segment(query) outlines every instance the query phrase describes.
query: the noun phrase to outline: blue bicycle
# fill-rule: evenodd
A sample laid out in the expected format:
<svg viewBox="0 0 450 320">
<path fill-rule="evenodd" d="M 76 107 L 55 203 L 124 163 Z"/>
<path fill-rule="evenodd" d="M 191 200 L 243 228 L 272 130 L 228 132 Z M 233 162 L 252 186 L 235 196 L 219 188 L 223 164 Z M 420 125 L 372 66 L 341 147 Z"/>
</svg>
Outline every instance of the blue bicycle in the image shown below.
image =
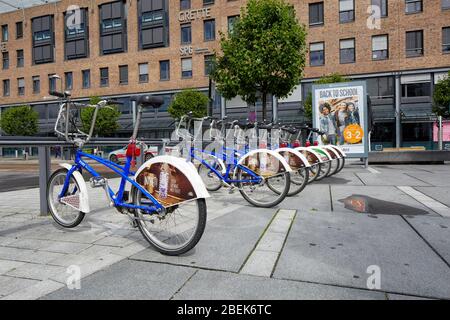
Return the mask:
<svg viewBox="0 0 450 320">
<path fill-rule="evenodd" d="M 205 198 L 210 197 L 194 166 L 184 159 L 168 156 L 159 156 L 149 160 L 135 172 L 131 171 L 131 163 L 138 155 L 143 146 L 137 139 L 138 129 L 144 108 L 158 108 L 164 103 L 161 99 L 147 95 L 136 97 L 138 112 L 133 134 L 127 148 L 127 160 L 123 166 L 82 151 L 83 146 L 87 144 L 91 139 L 99 110 L 110 105 L 117 105 L 117 101 L 103 100 L 92 106 L 71 102 L 69 93 L 50 92 L 51 95 L 61 98 L 60 110 L 55 127 L 56 134 L 77 147 L 74 164 L 62 164 L 62 168 L 53 173 L 48 182 L 47 197 L 50 213 L 57 224 L 67 228 L 73 228 L 80 224 L 85 216 L 90 210 L 87 185 L 82 175 L 84 171 L 91 175 L 90 184 L 91 188 L 103 188 L 111 206 L 130 218 L 133 226 L 138 227 L 145 239 L 158 251 L 167 255 L 179 255 L 190 250 L 198 243 L 205 229 L 207 213 Z M 121 177 L 119 188 L 115 192 L 108 184 L 108 180 L 102 176 L 91 166 L 92 162 L 105 166 Z M 94 108 L 90 131 L 86 133 L 80 130 L 78 119 L 81 108 Z M 130 185 L 130 191 L 125 189 Z"/>
</svg>

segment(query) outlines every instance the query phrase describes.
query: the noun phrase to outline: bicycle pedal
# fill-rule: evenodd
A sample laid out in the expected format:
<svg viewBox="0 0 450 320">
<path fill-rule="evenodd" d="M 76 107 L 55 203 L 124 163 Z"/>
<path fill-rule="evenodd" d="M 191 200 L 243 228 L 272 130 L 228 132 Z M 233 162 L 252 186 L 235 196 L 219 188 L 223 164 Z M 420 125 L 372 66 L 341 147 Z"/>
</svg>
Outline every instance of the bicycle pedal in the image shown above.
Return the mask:
<svg viewBox="0 0 450 320">
<path fill-rule="evenodd" d="M 90 180 L 90 185 L 92 188 L 96 188 L 103 187 L 107 185 L 107 179 L 103 177 L 92 177 Z"/>
</svg>

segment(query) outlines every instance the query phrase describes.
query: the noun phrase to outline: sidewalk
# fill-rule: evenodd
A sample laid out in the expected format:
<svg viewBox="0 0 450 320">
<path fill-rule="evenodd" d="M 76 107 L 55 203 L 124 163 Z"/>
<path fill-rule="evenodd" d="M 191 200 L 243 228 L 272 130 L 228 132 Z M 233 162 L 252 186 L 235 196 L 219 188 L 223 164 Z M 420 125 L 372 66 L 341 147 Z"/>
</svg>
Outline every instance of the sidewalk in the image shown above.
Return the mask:
<svg viewBox="0 0 450 320">
<path fill-rule="evenodd" d="M 38 189 L 33 189 L 0 193 L 0 299 L 306 299 L 361 299 L 450 298 L 450 201 L 447 196 L 450 192 L 450 165 L 410 166 L 372 166 L 369 170 L 353 165 L 349 165 L 335 177 L 308 186 L 300 195 L 285 200 L 277 209 L 259 209 L 248 206 L 237 191 L 231 195 L 225 190 L 213 194 L 208 201 L 208 222 L 205 233 L 197 247 L 186 255 L 178 257 L 163 256 L 149 248 L 138 231 L 131 227 L 126 217 L 109 208 L 86 216 L 85 221 L 75 230 L 63 230 L 55 226 L 50 217 L 38 217 Z M 80 290 L 68 290 L 66 283 L 70 276 L 67 268 L 73 265 L 80 267 L 82 277 Z M 91 207 L 99 209 L 107 205 L 102 189 L 94 189 L 90 194 Z M 370 276 L 377 267 L 381 273 L 380 289 L 369 290 Z"/>
</svg>

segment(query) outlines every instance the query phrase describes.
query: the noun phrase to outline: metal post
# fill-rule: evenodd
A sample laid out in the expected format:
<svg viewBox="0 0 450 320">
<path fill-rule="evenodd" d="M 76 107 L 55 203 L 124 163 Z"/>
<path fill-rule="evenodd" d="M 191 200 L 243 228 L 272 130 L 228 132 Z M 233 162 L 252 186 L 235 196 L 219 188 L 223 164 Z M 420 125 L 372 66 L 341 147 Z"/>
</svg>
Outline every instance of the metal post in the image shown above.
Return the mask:
<svg viewBox="0 0 450 320">
<path fill-rule="evenodd" d="M 137 110 L 136 104 L 136 101 L 134 100 L 132 100 L 131 103 L 132 110 L 133 124 L 133 128 L 136 124 Z"/>
<path fill-rule="evenodd" d="M 49 214 L 48 206 L 47 201 L 47 183 L 50 176 L 51 165 L 50 158 L 50 152 L 49 147 L 38 147 L 39 163 L 39 171 L 40 205 L 40 215 L 45 216 Z"/>
<path fill-rule="evenodd" d="M 395 77 L 395 107 L 396 127 L 396 148 L 400 148 L 401 146 L 401 85 L 400 76 L 398 73 Z"/>
<path fill-rule="evenodd" d="M 224 118 L 226 115 L 226 99 L 223 97 L 221 97 L 221 118 Z"/>
<path fill-rule="evenodd" d="M 438 116 L 438 150 L 442 151 L 443 149 L 443 123 L 442 116 Z"/>
<path fill-rule="evenodd" d="M 273 95 L 272 98 L 272 119 L 273 123 L 277 123 L 278 121 L 278 99 L 277 97 Z"/>
</svg>

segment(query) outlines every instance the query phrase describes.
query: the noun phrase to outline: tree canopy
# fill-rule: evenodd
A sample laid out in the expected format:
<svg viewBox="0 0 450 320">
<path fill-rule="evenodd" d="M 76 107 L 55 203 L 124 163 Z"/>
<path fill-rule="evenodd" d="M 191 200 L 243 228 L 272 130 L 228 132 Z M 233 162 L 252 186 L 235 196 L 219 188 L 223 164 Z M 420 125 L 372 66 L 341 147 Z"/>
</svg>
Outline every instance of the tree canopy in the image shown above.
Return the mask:
<svg viewBox="0 0 450 320">
<path fill-rule="evenodd" d="M 98 113 L 94 130 L 94 135 L 104 137 L 112 136 L 119 128 L 118 120 L 121 114 L 117 107 L 118 106 L 109 106 L 109 108 L 101 108 Z M 81 112 L 82 130 L 85 132 L 89 132 L 91 126 L 92 118 L 94 114 L 95 108 L 83 108 Z M 101 99 L 98 97 L 91 97 L 90 102 L 91 106 L 97 104 Z"/>
<path fill-rule="evenodd" d="M 448 76 L 444 79 L 440 80 L 434 87 L 433 100 L 433 111 L 436 115 L 441 116 L 445 118 L 450 118 L 450 70 Z"/>
<path fill-rule="evenodd" d="M 199 117 L 197 118 L 205 117 L 207 113 L 207 107 L 209 99 L 206 95 L 196 90 L 187 89 L 176 94 L 168 109 L 169 114 L 175 119 L 179 119 L 183 116 L 187 114 L 188 112 L 192 112 L 194 117 Z"/>
<path fill-rule="evenodd" d="M 8 109 L 1 114 L 0 125 L 1 129 L 8 135 L 23 136 L 30 136 L 35 135 L 38 131 L 38 113 L 29 106 L 20 106 L 18 107 L 13 107 Z"/>
</svg>

